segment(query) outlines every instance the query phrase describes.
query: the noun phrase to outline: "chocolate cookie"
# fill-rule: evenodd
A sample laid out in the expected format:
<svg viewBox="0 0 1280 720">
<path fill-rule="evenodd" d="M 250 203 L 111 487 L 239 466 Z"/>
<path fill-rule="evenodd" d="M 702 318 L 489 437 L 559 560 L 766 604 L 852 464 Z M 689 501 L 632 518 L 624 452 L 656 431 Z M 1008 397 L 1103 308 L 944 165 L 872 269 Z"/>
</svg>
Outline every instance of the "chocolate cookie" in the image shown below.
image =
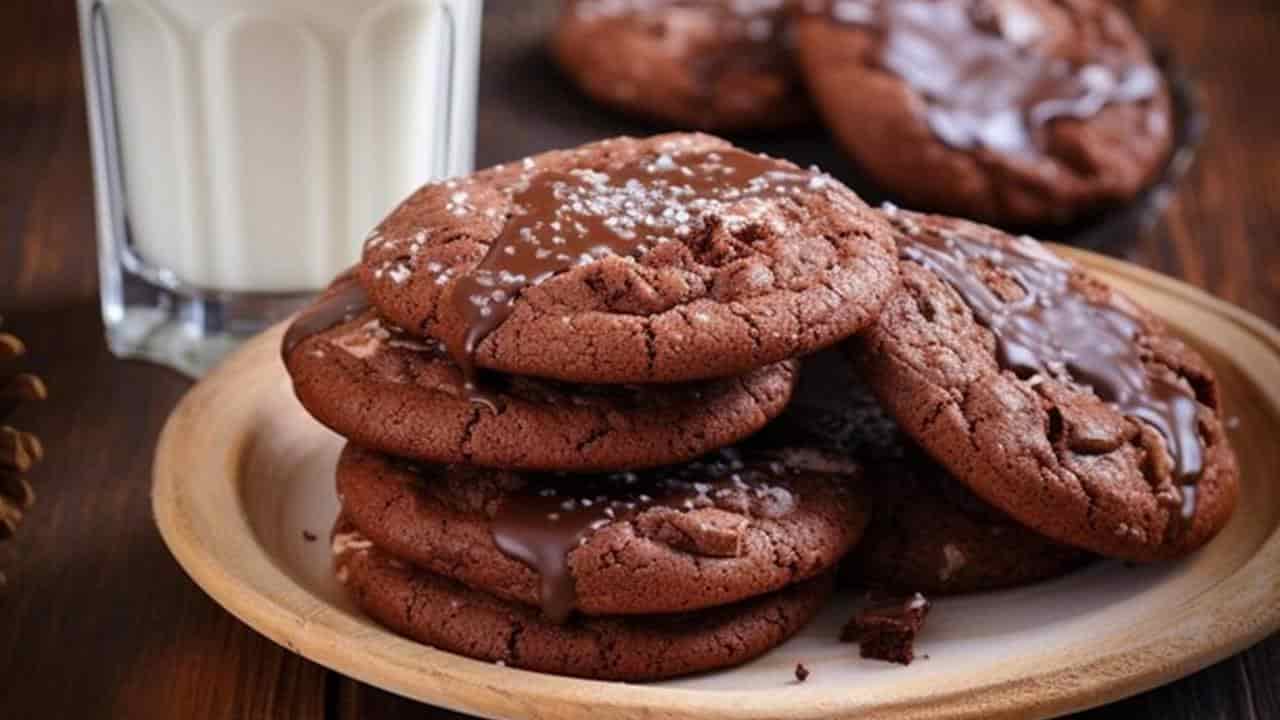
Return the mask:
<svg viewBox="0 0 1280 720">
<path fill-rule="evenodd" d="M 810 105 L 786 46 L 784 0 L 751 0 L 747 2 L 725 2 L 721 0 L 571 0 L 566 3 L 552 43 L 553 52 L 566 73 L 591 97 L 608 105 L 682 128 L 726 131 L 764 129 L 794 124 L 810 117 Z"/>
<path fill-rule="evenodd" d="M 607 680 L 649 681 L 736 665 L 761 655 L 786 640 L 814 617 L 829 594 L 831 579 L 826 576 L 791 586 L 784 590 L 736 604 L 691 613 L 623 618 L 577 617 L 564 624 L 555 624 L 530 607 L 499 600 L 442 577 L 412 568 L 381 551 L 340 521 L 334 535 L 335 573 L 364 611 L 395 632 L 446 651 L 529 670 Z"/>
<path fill-rule="evenodd" d="M 868 325 L 898 281 L 890 228 L 854 194 L 829 176 L 744 151 L 707 135 L 675 134 L 643 139 L 619 138 L 546 154 L 420 189 L 389 216 L 367 242 L 359 275 L 382 316 L 415 334 L 441 339 L 470 379 L 476 367 L 583 383 L 673 382 L 733 376 L 829 345 Z"/>
<path fill-rule="evenodd" d="M 1024 527 L 979 498 L 917 450 L 907 448 L 898 462 L 884 461 L 866 466 L 866 485 L 874 500 L 875 512 L 861 542 L 846 559 L 841 572 L 843 581 L 856 585 L 933 594 L 969 593 L 1025 585 L 1062 575 L 1089 562 L 1090 554 L 1051 540 Z"/>
<path fill-rule="evenodd" d="M 589 615 L 621 615 L 681 612 L 732 603 L 829 572 L 857 541 L 867 521 L 868 501 L 856 488 L 857 468 L 841 458 L 800 450 L 747 454 L 725 451 L 694 463 L 642 473 L 589 477 L 526 474 L 481 470 L 464 466 L 412 465 L 348 444 L 338 464 L 337 485 L 346 518 L 386 552 L 488 594 L 529 605 L 541 605 L 549 617 L 563 621 L 573 609 Z"/>
<path fill-rule="evenodd" d="M 1137 304 L 1029 238 L 1017 238 L 967 221 L 891 210 L 888 214 L 898 226 L 904 286 L 856 346 L 856 358 L 867 382 L 905 431 L 978 496 L 1045 536 L 1104 555 L 1142 562 L 1184 555 L 1205 543 L 1226 523 L 1238 496 L 1238 468 L 1224 432 L 1215 377 L 1207 363 Z"/>
<path fill-rule="evenodd" d="M 583 386 L 512 376 L 488 378 L 485 388 L 487 407 L 474 402 L 459 370 L 438 343 L 410 337 L 366 309 L 360 288 L 354 277 L 344 276 L 293 324 L 284 342 L 284 357 L 298 398 L 312 415 L 338 433 L 364 445 L 401 456 L 434 462 L 535 470 L 591 471 L 642 468 L 689 460 L 755 432 L 785 408 L 794 384 L 795 370 L 791 362 L 776 363 L 735 378 L 667 386 Z"/>
<path fill-rule="evenodd" d="M 1172 148 L 1173 128 L 1167 84 L 1125 14 L 1105 0 L 808 0 L 794 27 L 800 63 L 820 110 L 839 141 L 876 181 L 911 206 L 949 212 L 1009 226 L 1060 224 L 1129 201 L 1158 176 Z"/>
<path fill-rule="evenodd" d="M 863 468 L 861 485 L 871 497 L 874 511 L 861 539 L 841 564 L 841 584 L 929 594 L 956 594 L 1019 586 L 1058 576 L 1089 562 L 1089 553 L 1053 541 L 1026 528 L 976 496 L 923 453 L 885 413 L 869 389 L 847 369 L 831 364 L 832 352 L 807 359 L 802 369 L 801 393 L 807 397 L 791 404 L 779 419 L 747 443 L 762 446 L 797 444 L 846 455 Z M 825 386 L 821 404 L 815 404 L 818 385 Z"/>
</svg>

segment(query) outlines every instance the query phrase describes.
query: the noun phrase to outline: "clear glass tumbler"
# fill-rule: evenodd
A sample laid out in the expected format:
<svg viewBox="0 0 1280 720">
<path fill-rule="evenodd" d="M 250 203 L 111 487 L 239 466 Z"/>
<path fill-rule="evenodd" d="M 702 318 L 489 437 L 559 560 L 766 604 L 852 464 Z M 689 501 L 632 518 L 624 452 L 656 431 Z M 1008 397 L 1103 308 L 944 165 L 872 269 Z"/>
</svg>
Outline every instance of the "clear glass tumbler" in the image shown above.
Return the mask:
<svg viewBox="0 0 1280 720">
<path fill-rule="evenodd" d="M 406 194 L 424 182 L 471 171 L 482 0 L 78 0 L 94 167 L 102 306 L 108 343 L 115 355 L 150 359 L 198 377 L 242 339 L 287 316 L 356 258 L 368 230 Z"/>
</svg>

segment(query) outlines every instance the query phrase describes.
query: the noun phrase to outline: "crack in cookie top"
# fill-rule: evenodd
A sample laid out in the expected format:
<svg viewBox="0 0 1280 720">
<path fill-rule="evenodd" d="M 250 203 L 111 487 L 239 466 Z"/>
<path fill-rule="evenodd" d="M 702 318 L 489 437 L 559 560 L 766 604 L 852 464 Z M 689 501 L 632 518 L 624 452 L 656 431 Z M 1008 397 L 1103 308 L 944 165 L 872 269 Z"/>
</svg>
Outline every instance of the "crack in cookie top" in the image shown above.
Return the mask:
<svg viewBox="0 0 1280 720">
<path fill-rule="evenodd" d="M 886 213 L 900 231 L 900 257 L 923 266 L 953 288 L 973 311 L 975 319 L 995 336 L 998 365 L 1025 380 L 1052 378 L 1091 389 L 1101 399 L 1125 415 L 1154 427 L 1163 437 L 1173 461 L 1181 496 L 1168 498 L 1183 526 L 1194 516 L 1196 508 L 1196 484 L 1204 469 L 1204 447 L 1199 428 L 1200 404 L 1193 389 L 1172 376 L 1153 374 L 1137 341 L 1145 326 L 1134 308 L 1093 300 L 1073 287 L 1074 266 L 1027 237 L 1015 238 L 1005 247 L 996 247 L 951 229 L 923 226 L 889 206 Z M 980 267 L 995 268 L 1013 278 L 1023 293 L 1019 299 L 1007 300 L 998 295 L 977 272 Z"/>
<path fill-rule="evenodd" d="M 812 12 L 824 13 L 838 23 L 867 28 L 878 35 L 878 64 L 900 78 L 924 99 L 924 117 L 929 128 L 943 143 L 962 150 L 980 148 L 1015 155 L 1043 150 L 1044 126 L 1059 118 L 1088 119 L 1109 105 L 1150 100 L 1159 94 L 1162 82 L 1159 71 L 1148 62 L 1138 61 L 1121 49 L 1102 43 L 1090 57 L 1073 58 L 1048 52 L 1041 47 L 1049 30 L 1040 14 L 1024 0 L 820 0 L 808 3 Z"/>
<path fill-rule="evenodd" d="M 731 148 L 690 152 L 672 146 L 668 151 L 604 169 L 576 169 L 535 173 L 513 197 L 513 212 L 481 261 L 455 283 L 451 301 L 466 325 L 465 335 L 448 345 L 451 354 L 464 373 L 469 388 L 476 389 L 475 353 L 478 345 L 510 316 L 517 298 L 524 291 L 574 267 L 589 264 L 608 256 L 640 257 L 660 244 L 688 238 L 702 229 L 710 216 L 732 227 L 758 219 L 768 208 L 759 200 L 824 187 L 829 178 L 814 171 L 803 171 L 785 162 Z M 476 392 L 475 399 L 484 403 L 484 395 Z"/>
<path fill-rule="evenodd" d="M 490 527 L 495 543 L 503 552 L 536 570 L 541 578 L 540 597 L 543 612 L 556 622 L 564 622 L 577 605 L 574 580 L 569 567 L 569 554 L 595 532 L 616 521 L 628 520 L 652 508 L 669 508 L 684 512 L 713 506 L 767 518 L 780 518 L 792 512 L 799 499 L 786 485 L 786 477 L 805 472 L 848 475 L 857 472 L 849 463 L 811 451 L 743 452 L 730 448 L 694 462 L 637 473 L 626 472 L 575 480 L 571 488 L 554 474 L 533 478 L 520 492 L 503 501 Z M 718 553 L 729 558 L 741 551 L 736 533 L 725 533 L 730 542 Z"/>
</svg>

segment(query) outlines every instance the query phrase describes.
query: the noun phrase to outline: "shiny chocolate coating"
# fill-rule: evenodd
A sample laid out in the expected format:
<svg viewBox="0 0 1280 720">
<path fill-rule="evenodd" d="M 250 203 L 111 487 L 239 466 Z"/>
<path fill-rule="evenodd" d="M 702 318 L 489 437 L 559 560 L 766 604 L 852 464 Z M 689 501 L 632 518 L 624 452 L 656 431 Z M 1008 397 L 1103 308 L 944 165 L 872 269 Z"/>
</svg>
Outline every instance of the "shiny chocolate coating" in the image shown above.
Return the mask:
<svg viewBox="0 0 1280 720">
<path fill-rule="evenodd" d="M 286 356 L 306 339 L 324 332 L 352 319 L 370 307 L 370 301 L 354 270 L 350 268 L 336 278 L 330 288 L 316 302 L 304 309 L 290 325 L 282 341 L 281 349 L 282 355 Z"/>
<path fill-rule="evenodd" d="M 574 478 L 570 483 L 553 475 L 537 478 L 515 496 L 503 501 L 490 527 L 496 544 L 503 552 L 535 569 L 541 577 L 540 600 L 545 615 L 556 622 L 565 622 L 576 606 L 575 586 L 569 567 L 569 553 L 596 531 L 614 522 L 630 519 L 652 508 L 663 507 L 688 511 L 716 505 L 723 497 L 745 491 L 760 501 L 755 509 L 775 518 L 791 511 L 797 501 L 790 490 L 773 483 L 794 471 L 785 462 L 767 453 L 744 456 L 735 450 L 724 450 L 703 460 L 639 473 L 618 473 L 590 478 Z"/>
<path fill-rule="evenodd" d="M 828 178 L 774 159 L 734 149 L 707 152 L 659 154 L 603 171 L 589 169 L 538 173 L 513 198 L 511 214 L 501 232 L 479 264 L 455 283 L 452 299 L 455 310 L 466 320 L 467 330 L 461 341 L 448 348 L 473 389 L 476 376 L 474 355 L 479 344 L 512 314 L 517 297 L 525 290 L 573 268 L 610 256 L 639 257 L 661 243 L 682 241 L 700 231 L 705 213 L 720 213 L 735 206 L 760 198 L 820 187 Z"/>
<path fill-rule="evenodd" d="M 972 310 L 976 319 L 995 335 L 998 364 L 1026 381 L 1037 376 L 1059 379 L 1087 387 L 1126 416 L 1153 426 L 1163 436 L 1174 463 L 1175 477 L 1180 485 L 1180 516 L 1184 521 L 1195 515 L 1196 483 L 1204 469 L 1204 448 L 1199 429 L 1200 404 L 1192 388 L 1169 377 L 1153 374 L 1147 365 L 1137 339 L 1144 326 L 1131 308 L 1091 299 L 1073 287 L 1074 267 L 1029 238 L 1018 238 L 1009 247 L 994 247 L 953 231 L 926 232 L 907 219 L 889 214 L 902 231 L 899 242 L 901 256 L 930 270 L 954 289 Z M 1008 273 L 1022 289 L 1022 296 L 1010 302 L 1000 298 L 975 269 L 984 266 Z"/>
<path fill-rule="evenodd" d="M 1144 101 L 1158 96 L 1162 83 L 1159 71 L 1150 63 L 1136 62 L 1112 49 L 1082 62 L 1049 55 L 1037 46 L 1047 31 L 1039 14 L 1019 0 L 831 0 L 824 10 L 837 22 L 869 28 L 879 35 L 878 64 L 901 78 L 924 99 L 925 121 L 940 141 L 959 149 L 983 148 L 1012 155 L 1027 154 L 1042 150 L 1043 128 L 1059 118 L 1088 119 L 1110 104 Z"/>
</svg>

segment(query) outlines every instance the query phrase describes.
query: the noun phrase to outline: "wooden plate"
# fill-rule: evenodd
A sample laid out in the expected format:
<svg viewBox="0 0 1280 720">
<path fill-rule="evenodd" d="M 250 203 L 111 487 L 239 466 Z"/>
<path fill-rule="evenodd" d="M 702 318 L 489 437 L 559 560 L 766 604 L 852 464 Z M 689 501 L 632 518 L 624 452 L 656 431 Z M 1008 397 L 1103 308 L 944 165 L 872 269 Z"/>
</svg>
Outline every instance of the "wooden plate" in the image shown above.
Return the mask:
<svg viewBox="0 0 1280 720">
<path fill-rule="evenodd" d="M 297 653 L 359 680 L 440 706 L 487 717 L 556 718 L 888 718 L 1047 717 L 1095 706 L 1174 680 L 1239 651 L 1280 627 L 1280 476 L 1280 332 L 1251 316 L 1181 283 L 1121 262 L 1078 251 L 1065 251 L 1161 314 L 1212 359 L 1219 372 L 1243 469 L 1243 495 L 1239 510 L 1224 532 L 1204 550 L 1182 562 L 1136 569 L 1105 563 L 1039 587 L 938 601 L 918 650 L 930 657 L 907 668 L 860 660 L 855 649 L 835 640 L 847 612 L 839 597 L 805 632 L 763 658 L 739 668 L 650 686 L 587 681 L 529 673 L 444 653 L 392 635 L 354 611 L 330 576 L 326 535 L 337 508 L 331 473 L 341 440 L 312 421 L 296 403 L 277 355 L 280 327 L 254 340 L 188 394 L 175 411 L 160 438 L 154 469 L 153 507 L 162 535 L 180 564 L 207 593 L 250 626 Z M 795 663 L 804 662 L 813 673 L 802 686 L 791 679 Z"/>
</svg>

